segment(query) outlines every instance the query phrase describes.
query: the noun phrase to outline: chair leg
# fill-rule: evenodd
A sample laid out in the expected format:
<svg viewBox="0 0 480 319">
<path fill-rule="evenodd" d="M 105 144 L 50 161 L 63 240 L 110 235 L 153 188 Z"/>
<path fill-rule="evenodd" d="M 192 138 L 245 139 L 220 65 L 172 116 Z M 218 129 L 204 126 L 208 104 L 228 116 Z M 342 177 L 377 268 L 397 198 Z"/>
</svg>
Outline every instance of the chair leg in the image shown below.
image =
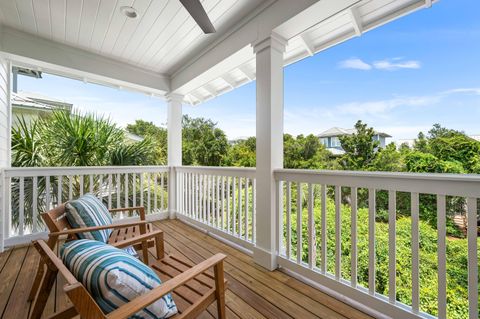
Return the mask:
<svg viewBox="0 0 480 319">
<path fill-rule="evenodd" d="M 149 265 L 148 248 L 148 242 L 146 241 L 142 241 L 142 250 L 143 260 L 144 264 L 148 266 Z"/>
<path fill-rule="evenodd" d="M 31 313 L 29 319 L 40 319 L 45 307 L 49 296 L 55 282 L 57 276 L 58 270 L 52 270 L 47 265 L 47 270 L 40 287 L 39 292 L 34 302 Z"/>
<path fill-rule="evenodd" d="M 30 301 L 34 300 L 34 298 L 35 298 L 45 273 L 45 264 L 42 259 L 39 262 L 38 268 L 35 277 L 29 296 L 27 300 Z M 56 238 L 50 237 L 49 238 L 47 242 L 47 244 L 53 251 L 54 245 L 55 247 Z"/>
<path fill-rule="evenodd" d="M 29 296 L 27 300 L 30 302 L 30 301 L 34 300 L 35 297 L 42 281 L 45 272 L 44 269 L 44 263 L 41 259 L 39 262 L 39 263 L 35 277 L 33 284 L 30 291 Z"/>
<path fill-rule="evenodd" d="M 225 298 L 225 289 L 224 272 L 223 261 L 214 266 L 214 272 L 215 284 L 216 288 L 215 292 L 217 303 L 218 318 L 221 319 L 226 319 Z"/>
<path fill-rule="evenodd" d="M 164 236 L 163 231 L 162 233 L 155 237 L 155 241 L 156 253 L 157 259 L 160 260 L 164 258 Z"/>
</svg>

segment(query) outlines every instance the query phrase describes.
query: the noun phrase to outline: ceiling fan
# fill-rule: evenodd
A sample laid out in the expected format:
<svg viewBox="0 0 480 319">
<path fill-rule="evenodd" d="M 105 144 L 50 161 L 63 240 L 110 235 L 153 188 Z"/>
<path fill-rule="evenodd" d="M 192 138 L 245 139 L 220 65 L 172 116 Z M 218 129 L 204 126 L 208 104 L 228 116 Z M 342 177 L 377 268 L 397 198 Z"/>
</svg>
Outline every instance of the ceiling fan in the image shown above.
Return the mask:
<svg viewBox="0 0 480 319">
<path fill-rule="evenodd" d="M 216 31 L 208 16 L 201 3 L 200 0 L 180 0 L 181 3 L 186 9 L 202 30 L 206 34 L 215 33 Z"/>
</svg>

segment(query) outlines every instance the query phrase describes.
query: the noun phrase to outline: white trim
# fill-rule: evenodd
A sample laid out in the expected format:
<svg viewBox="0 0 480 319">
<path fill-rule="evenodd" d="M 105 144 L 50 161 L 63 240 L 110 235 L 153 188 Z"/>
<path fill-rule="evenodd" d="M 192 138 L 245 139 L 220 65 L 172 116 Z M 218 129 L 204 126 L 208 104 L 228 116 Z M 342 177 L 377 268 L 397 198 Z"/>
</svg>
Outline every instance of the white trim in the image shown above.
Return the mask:
<svg viewBox="0 0 480 319">
<path fill-rule="evenodd" d="M 278 169 L 274 171 L 274 175 L 277 180 L 307 183 L 335 185 L 390 190 L 428 194 L 434 194 L 480 198 L 480 176 L 475 174 L 444 174 L 410 173 L 378 172 L 352 171 L 303 170 L 294 169 Z"/>
<path fill-rule="evenodd" d="M 88 167 L 37 167 L 33 168 L 25 167 L 19 167 L 5 168 L 5 177 L 20 177 L 49 176 L 59 176 L 78 175 L 99 174 L 122 173 L 160 172 L 168 172 L 169 168 L 165 166 L 96 166 Z"/>
<path fill-rule="evenodd" d="M 238 177 L 256 178 L 256 168 L 231 167 L 217 167 L 195 166 L 179 166 L 175 167 L 176 172 L 187 173 L 191 173 L 202 174 L 223 176 Z"/>
<path fill-rule="evenodd" d="M 8 238 L 5 239 L 5 248 L 9 248 L 15 246 L 21 245 L 28 244 L 35 240 L 41 239 L 45 240 L 48 239 L 48 232 L 39 232 L 20 236 L 16 236 Z"/>
<path fill-rule="evenodd" d="M 248 242 L 243 239 L 239 237 L 234 236 L 223 231 L 203 223 L 195 220 L 189 217 L 182 214 L 176 214 L 177 219 L 187 224 L 195 226 L 195 228 L 200 229 L 206 233 L 214 236 L 218 239 L 225 242 L 229 242 L 229 245 L 233 246 L 234 243 L 236 249 L 240 247 L 243 252 L 248 252 L 251 256 L 254 245 L 250 242 Z"/>
</svg>

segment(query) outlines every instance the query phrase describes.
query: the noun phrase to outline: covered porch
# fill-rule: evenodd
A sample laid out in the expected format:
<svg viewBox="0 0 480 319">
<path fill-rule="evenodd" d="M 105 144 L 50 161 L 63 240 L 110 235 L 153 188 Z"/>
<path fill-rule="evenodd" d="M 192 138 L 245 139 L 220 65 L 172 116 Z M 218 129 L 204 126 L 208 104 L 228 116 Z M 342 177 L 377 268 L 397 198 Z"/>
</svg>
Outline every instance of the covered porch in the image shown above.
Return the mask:
<svg viewBox="0 0 480 319">
<path fill-rule="evenodd" d="M 135 23 L 117 16 L 119 5 L 106 3 L 94 9 L 84 0 L 85 8 L 96 11 L 95 18 L 80 15 L 61 1 L 47 11 L 44 4 L 26 8 L 25 3 L 18 0 L 1 5 L 0 52 L 0 159 L 1 169 L 0 280 L 6 283 L 0 291 L 0 310 L 5 318 L 15 314 L 27 315 L 30 305 L 25 301 L 30 283 L 28 275 L 38 260 L 29 242 L 46 236 L 45 228 L 38 218 L 40 213 L 85 193 L 93 193 L 111 208 L 145 206 L 149 219 L 165 232 L 167 252 L 174 252 L 193 262 L 201 261 L 217 251 L 227 253 L 226 271 L 230 286 L 227 295 L 228 317 L 235 318 L 447 318 L 447 198 L 454 196 L 465 199 L 468 225 L 476 225 L 480 187 L 480 176 L 465 175 L 295 170 L 283 168 L 283 67 L 418 10 L 430 7 L 435 1 L 404 0 L 245 1 L 205 1 L 205 7 L 219 26 L 216 35 L 204 37 L 175 1 L 141 2 L 142 18 Z M 44 71 L 89 82 L 135 91 L 166 100 L 168 104 L 168 166 L 11 168 L 10 138 L 12 66 Z M 182 166 L 182 107 L 199 104 L 252 81 L 256 81 L 256 168 L 198 167 Z M 421 242 L 419 217 L 424 194 L 431 197 L 437 212 L 437 244 L 435 256 L 438 267 L 436 311 L 427 314 L 421 307 Z M 399 301 L 399 285 L 397 252 L 397 197 L 406 193 L 411 218 L 409 252 L 408 303 Z M 467 301 L 469 318 L 478 318 L 478 243 L 476 227 L 468 227 L 468 254 L 466 258 L 468 295 L 460 297 Z M 386 240 L 379 241 L 376 225 L 378 193 L 385 197 L 388 219 Z M 45 312 L 51 312 L 68 304 L 59 279 Z M 377 278 L 378 269 L 387 264 L 387 278 Z M 115 219 L 126 220 L 135 217 L 119 214 Z M 377 287 L 381 281 L 387 292 L 379 293 Z M 201 316 L 212 317 L 216 312 L 210 311 Z M 367 229 L 366 236 L 360 235 L 360 228 Z M 177 31 L 183 36 L 175 43 Z"/>
</svg>

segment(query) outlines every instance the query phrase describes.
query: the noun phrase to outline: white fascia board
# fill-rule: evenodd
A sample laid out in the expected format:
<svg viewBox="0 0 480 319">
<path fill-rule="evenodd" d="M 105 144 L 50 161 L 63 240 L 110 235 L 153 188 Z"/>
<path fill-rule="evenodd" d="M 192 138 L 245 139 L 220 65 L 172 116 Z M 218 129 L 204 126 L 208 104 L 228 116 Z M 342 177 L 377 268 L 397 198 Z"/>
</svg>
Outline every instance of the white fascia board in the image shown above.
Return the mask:
<svg viewBox="0 0 480 319">
<path fill-rule="evenodd" d="M 14 62 L 46 71 L 94 83 L 98 83 L 120 88 L 124 88 L 161 96 L 170 90 L 170 77 L 124 63 L 120 61 L 101 56 L 97 54 L 29 34 L 4 26 L 0 30 L 0 54 Z"/>
<path fill-rule="evenodd" d="M 260 12 L 255 12 L 256 16 L 249 16 L 239 24 L 231 32 L 227 32 L 227 36 L 214 43 L 203 52 L 199 56 L 196 60 L 177 71 L 172 75 L 171 84 L 171 90 L 175 92 L 179 92 L 190 91 L 183 86 L 190 86 L 192 81 L 197 84 L 192 86 L 198 87 L 200 82 L 197 78 L 202 77 L 204 73 L 209 73 L 216 65 L 220 64 L 234 54 L 255 42 L 269 36 L 274 29 L 317 2 L 316 0 L 279 0 L 274 2 L 270 1 Z M 239 64 L 234 65 L 230 64 L 228 69 L 223 68 L 223 74 L 234 66 L 238 66 Z M 221 74 L 214 76 L 206 76 L 212 80 L 222 75 Z M 253 50 L 250 57 L 254 58 Z M 327 0 L 335 2 L 336 0 Z"/>
</svg>

